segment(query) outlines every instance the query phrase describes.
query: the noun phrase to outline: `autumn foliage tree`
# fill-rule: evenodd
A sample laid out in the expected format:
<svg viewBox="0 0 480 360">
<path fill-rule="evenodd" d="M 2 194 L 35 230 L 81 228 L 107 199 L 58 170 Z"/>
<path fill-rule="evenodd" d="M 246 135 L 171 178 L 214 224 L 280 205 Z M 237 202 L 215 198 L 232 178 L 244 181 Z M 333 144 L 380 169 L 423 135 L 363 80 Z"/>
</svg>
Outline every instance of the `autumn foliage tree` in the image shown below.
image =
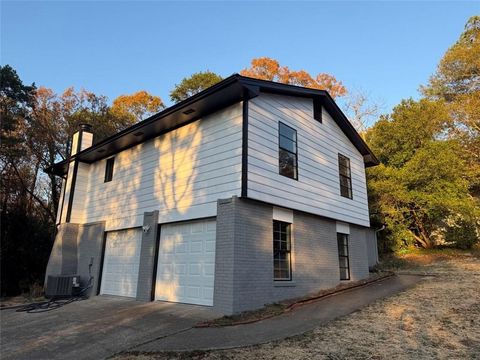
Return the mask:
<svg viewBox="0 0 480 360">
<path fill-rule="evenodd" d="M 130 124 L 130 125 L 140 121 L 160 111 L 165 107 L 160 97 L 152 95 L 145 91 L 139 91 L 130 95 L 121 95 L 114 100 L 111 109 L 113 115 L 118 118 L 125 118 L 126 122 Z"/>
<path fill-rule="evenodd" d="M 68 156 L 70 139 L 81 123 L 92 124 L 95 143 L 121 130 L 144 117 L 161 109 L 163 105 L 160 99 L 143 91 L 130 95 L 122 96 L 114 100 L 114 106 L 109 106 L 107 98 L 84 89 L 78 90 L 69 88 L 59 95 L 49 88 L 25 85 L 11 66 L 0 67 L 1 83 L 0 91 L 1 129 L 0 167 L 1 239 L 1 285 L 2 295 L 15 295 L 21 292 L 28 292 L 30 284 L 42 284 L 44 272 L 53 241 L 55 217 L 60 195 L 61 180 L 53 175 L 44 173 L 43 169 Z"/>
<path fill-rule="evenodd" d="M 344 85 L 333 76 L 325 73 L 320 73 L 315 76 L 313 76 L 304 70 L 292 70 L 285 66 L 281 66 L 277 60 L 266 57 L 252 59 L 250 68 L 243 69 L 240 73 L 241 75 L 260 79 L 264 80 L 273 81 L 294 85 L 329 91 L 327 92 L 334 98 L 343 96 L 348 92 Z"/>
</svg>

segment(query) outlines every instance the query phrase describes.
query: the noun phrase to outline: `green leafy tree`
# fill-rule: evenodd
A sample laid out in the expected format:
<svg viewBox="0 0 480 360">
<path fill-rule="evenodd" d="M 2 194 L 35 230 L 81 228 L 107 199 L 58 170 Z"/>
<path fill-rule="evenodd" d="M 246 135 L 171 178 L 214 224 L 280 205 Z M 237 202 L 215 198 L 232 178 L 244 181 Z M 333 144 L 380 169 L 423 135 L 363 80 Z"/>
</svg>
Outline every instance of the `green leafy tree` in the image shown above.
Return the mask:
<svg viewBox="0 0 480 360">
<path fill-rule="evenodd" d="M 392 166 L 397 168 L 401 167 L 414 155 L 415 151 L 419 149 L 427 143 L 439 137 L 446 128 L 449 121 L 448 111 L 443 102 L 424 99 L 417 101 L 410 99 L 406 100 L 402 100 L 400 104 L 395 107 L 391 115 L 382 115 L 371 130 L 366 133 L 366 138 L 373 151 L 382 163 L 388 166 Z"/>
<path fill-rule="evenodd" d="M 394 109 L 392 115 L 383 117 L 366 134 L 367 141 L 383 163 L 379 166 L 369 169 L 367 173 L 371 211 L 375 222 L 387 224 L 388 241 L 396 247 L 406 246 L 415 244 L 425 248 L 433 247 L 440 242 L 448 240 L 447 230 L 460 222 L 474 225 L 478 214 L 474 199 L 470 196 L 468 179 L 464 176 L 467 166 L 462 156 L 462 149 L 457 140 L 448 140 L 443 137 L 447 118 L 444 103 L 425 100 L 416 101 L 406 100 Z"/>
<path fill-rule="evenodd" d="M 464 157 L 468 165 L 467 173 L 470 178 L 470 190 L 473 195 L 480 199 L 480 65 L 480 16 L 473 16 L 468 21 L 463 32 L 457 42 L 449 48 L 441 60 L 435 73 L 430 79 L 429 83 L 421 89 L 426 96 L 433 99 L 441 99 L 446 102 L 451 118 L 450 128 L 447 134 L 451 137 L 458 139 L 464 148 Z"/>
<path fill-rule="evenodd" d="M 209 87 L 214 85 L 222 80 L 222 77 L 210 71 L 201 72 L 195 73 L 189 77 L 184 78 L 179 84 L 176 84 L 174 89 L 170 93 L 170 99 L 176 103 L 181 101 Z"/>
</svg>

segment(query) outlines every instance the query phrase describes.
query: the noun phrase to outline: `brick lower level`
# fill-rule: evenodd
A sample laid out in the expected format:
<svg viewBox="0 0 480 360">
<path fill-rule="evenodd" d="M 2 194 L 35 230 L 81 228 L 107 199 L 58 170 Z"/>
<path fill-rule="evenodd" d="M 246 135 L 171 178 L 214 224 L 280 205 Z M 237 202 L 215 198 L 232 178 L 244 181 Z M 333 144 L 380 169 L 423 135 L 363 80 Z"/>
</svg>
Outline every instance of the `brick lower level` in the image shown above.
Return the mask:
<svg viewBox="0 0 480 360">
<path fill-rule="evenodd" d="M 286 210 L 292 217 L 292 281 L 273 281 L 273 206 L 252 200 L 234 197 L 218 201 L 217 211 L 214 298 L 213 304 L 214 310 L 224 314 L 231 314 L 258 308 L 266 304 L 301 296 L 338 285 L 340 281 L 337 241 L 337 221 L 301 212 Z M 101 222 L 83 225 L 67 223 L 59 226 L 55 242 L 48 265 L 46 275 L 76 274 L 81 275 L 83 286 L 91 274 L 94 279 L 90 295 L 96 295 L 101 275 L 102 250 L 105 239 L 105 224 Z M 137 300 L 149 301 L 151 298 L 156 259 L 158 212 L 144 213 L 144 226 L 148 226 L 153 231 L 143 232 L 140 253 L 140 264 L 137 289 Z M 348 224 L 349 233 L 349 259 L 351 280 L 358 280 L 368 277 L 369 262 L 372 230 L 364 227 Z M 88 266 L 92 264 L 90 273 Z"/>
<path fill-rule="evenodd" d="M 215 276 L 214 307 L 222 313 L 231 314 L 261 307 L 265 304 L 302 296 L 323 289 L 334 287 L 340 283 L 337 241 L 336 221 L 300 212 L 293 211 L 292 236 L 292 281 L 273 281 L 273 206 L 251 200 L 233 197 L 232 199 L 220 200 L 218 204 L 217 219 L 216 267 Z M 358 280 L 368 277 L 369 270 L 366 243 L 366 228 L 350 224 L 349 247 L 351 280 Z"/>
</svg>

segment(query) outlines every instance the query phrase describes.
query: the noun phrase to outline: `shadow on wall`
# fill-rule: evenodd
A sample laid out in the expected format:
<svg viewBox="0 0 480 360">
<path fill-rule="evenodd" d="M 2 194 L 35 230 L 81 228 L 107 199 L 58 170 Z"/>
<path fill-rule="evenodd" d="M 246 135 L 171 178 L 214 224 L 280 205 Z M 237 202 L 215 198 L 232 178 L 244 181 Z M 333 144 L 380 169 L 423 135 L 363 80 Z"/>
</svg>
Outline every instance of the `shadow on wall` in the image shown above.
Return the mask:
<svg viewBox="0 0 480 360">
<path fill-rule="evenodd" d="M 142 224 L 144 212 L 160 209 L 160 213 L 173 212 L 185 213 L 190 209 L 193 203 L 193 189 L 197 173 L 197 154 L 202 141 L 202 133 L 199 120 L 187 126 L 168 133 L 149 142 L 143 143 L 117 155 L 115 161 L 113 178 L 111 182 L 103 183 L 103 174 L 106 160 L 102 161 L 97 168 L 92 169 L 93 173 L 92 179 L 97 179 L 97 183 L 92 182 L 88 192 L 89 196 L 85 207 L 88 211 L 93 207 L 98 216 L 106 219 L 107 230 L 113 228 L 128 228 Z M 106 250 L 123 259 L 125 263 L 130 264 L 122 267 L 112 264 L 110 269 L 126 293 L 132 293 L 132 280 L 128 275 L 129 270 L 136 272 L 134 258 L 140 255 L 126 248 L 124 242 L 112 237 L 120 234 L 124 231 L 113 231 L 108 233 L 109 241 L 111 248 Z M 172 286 L 171 293 L 175 292 L 176 286 Z"/>
<path fill-rule="evenodd" d="M 154 188 L 160 191 L 154 195 L 165 212 L 176 212 L 184 215 L 191 207 L 193 203 L 194 184 L 198 173 L 198 154 L 201 150 L 202 140 L 201 120 L 163 135 L 160 140 L 155 142 L 155 147 L 160 155 L 158 159 L 158 164 L 154 173 Z M 158 264 L 156 282 L 155 286 L 156 292 L 154 297 L 172 301 L 177 301 L 181 295 L 179 277 L 184 273 L 188 272 L 188 268 L 181 271 L 173 264 Z M 182 234 L 173 234 L 161 239 L 166 243 L 158 245 L 172 258 L 181 246 L 185 246 Z M 161 293 L 157 290 L 161 288 Z"/>
<path fill-rule="evenodd" d="M 186 213 L 193 203 L 193 185 L 198 172 L 197 167 L 197 159 L 200 145 L 202 141 L 202 133 L 200 127 L 200 120 L 185 127 L 180 128 L 175 131 L 165 134 L 160 141 L 155 142 L 155 146 L 160 155 L 158 159 L 159 163 L 154 175 L 154 188 L 160 190 L 160 194 L 154 194 L 163 205 L 163 209 L 167 211 L 177 210 L 181 214 Z"/>
</svg>

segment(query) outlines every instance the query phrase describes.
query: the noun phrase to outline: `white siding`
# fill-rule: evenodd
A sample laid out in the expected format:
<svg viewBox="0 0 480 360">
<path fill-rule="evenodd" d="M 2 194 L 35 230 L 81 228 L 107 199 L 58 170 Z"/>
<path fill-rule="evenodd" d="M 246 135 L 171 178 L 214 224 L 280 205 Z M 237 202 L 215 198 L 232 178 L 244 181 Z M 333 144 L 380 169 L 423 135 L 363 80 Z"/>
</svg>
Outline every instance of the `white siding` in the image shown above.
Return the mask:
<svg viewBox="0 0 480 360">
<path fill-rule="evenodd" d="M 83 150 L 87 148 L 92 146 L 93 140 L 93 134 L 88 132 L 83 131 L 82 136 L 81 150 Z"/>
<path fill-rule="evenodd" d="M 89 179 L 90 169 L 90 165 L 85 163 L 79 163 L 78 165 L 73 202 L 70 223 L 83 223 L 84 219 L 83 214 L 83 209 L 85 204 L 87 200 L 87 191 Z M 66 200 L 66 201 L 68 205 L 68 200 Z"/>
<path fill-rule="evenodd" d="M 323 122 L 319 122 L 313 118 L 313 101 L 309 99 L 266 94 L 261 95 L 249 101 L 248 168 L 248 197 L 282 206 L 369 227 L 369 219 L 365 172 L 363 157 L 324 109 L 322 114 Z M 298 181 L 279 175 L 278 160 L 278 124 L 281 121 L 297 130 L 298 146 Z M 343 198 L 340 194 L 338 167 L 338 152 L 350 158 L 352 178 L 353 199 Z"/>
<path fill-rule="evenodd" d="M 240 195 L 241 181 L 242 104 L 238 103 L 207 117 L 151 140 L 116 154 L 112 182 L 103 183 L 106 159 L 89 165 L 83 163 L 79 168 L 72 215 L 72 222 L 88 223 L 98 221 L 106 221 L 106 229 L 110 230 L 141 226 L 144 211 L 160 210 L 159 223 L 170 222 L 216 215 L 216 199 Z"/>
</svg>

